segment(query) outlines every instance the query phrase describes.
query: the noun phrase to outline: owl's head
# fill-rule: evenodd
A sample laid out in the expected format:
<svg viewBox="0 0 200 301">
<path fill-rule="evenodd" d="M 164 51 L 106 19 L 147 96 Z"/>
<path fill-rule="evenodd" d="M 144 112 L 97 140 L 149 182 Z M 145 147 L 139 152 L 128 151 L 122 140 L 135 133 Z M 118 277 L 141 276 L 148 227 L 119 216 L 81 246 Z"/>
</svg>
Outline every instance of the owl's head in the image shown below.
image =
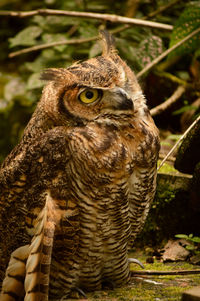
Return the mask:
<svg viewBox="0 0 200 301">
<path fill-rule="evenodd" d="M 126 117 L 133 117 L 134 114 L 141 114 L 146 106 L 142 92 L 134 74 L 124 61 L 118 55 L 114 47 L 113 38 L 107 31 L 102 31 L 101 34 L 103 45 L 103 50 L 102 55 L 83 62 L 78 62 L 67 68 L 56 68 L 48 69 L 42 74 L 42 79 L 50 81 L 43 90 L 43 94 L 41 99 L 41 103 L 47 114 L 54 119 L 56 124 L 64 124 L 77 125 L 86 124 L 94 120 L 101 122 L 114 122 Z"/>
</svg>

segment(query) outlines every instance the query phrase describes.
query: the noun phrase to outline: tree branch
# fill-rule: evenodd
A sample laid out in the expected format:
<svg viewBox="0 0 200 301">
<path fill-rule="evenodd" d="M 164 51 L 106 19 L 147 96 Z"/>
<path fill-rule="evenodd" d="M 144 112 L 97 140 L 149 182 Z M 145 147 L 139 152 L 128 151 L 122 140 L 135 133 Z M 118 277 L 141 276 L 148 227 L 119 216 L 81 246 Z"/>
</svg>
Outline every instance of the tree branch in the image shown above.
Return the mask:
<svg viewBox="0 0 200 301">
<path fill-rule="evenodd" d="M 168 157 L 167 161 L 170 162 L 174 163 L 176 159 L 175 157 L 171 156 L 172 157 Z M 161 160 L 165 158 L 165 155 L 161 153 L 159 153 L 159 159 Z"/>
<path fill-rule="evenodd" d="M 98 36 L 93 36 L 95 37 L 87 38 L 77 39 L 65 40 L 56 42 L 41 44 L 42 45 L 37 45 L 30 47 L 25 48 L 18 51 L 12 52 L 8 55 L 11 59 L 12 58 L 19 55 L 31 52 L 36 51 L 43 49 L 44 49 L 57 46 L 71 44 L 79 44 L 89 42 L 95 40 L 96 40 L 100 37 Z"/>
<path fill-rule="evenodd" d="M 57 46 L 61 45 L 74 44 L 79 44 L 96 40 L 100 37 L 99 36 L 95 36 L 87 39 L 75 39 L 71 41 L 73 42 L 65 41 L 60 41 L 52 43 L 48 43 L 40 45 L 37 45 L 20 50 L 15 52 L 11 52 L 9 55 L 10 58 L 12 58 L 19 55 L 30 52 Z M 166 10 L 170 7 L 174 5 L 181 0 L 175 0 L 170 3 L 166 5 L 162 6 L 157 10 L 150 14 L 142 18 L 144 20 L 151 18 L 162 12 Z M 124 25 L 111 31 L 112 34 L 115 34 L 125 30 L 131 27 L 132 26 L 129 24 Z M 1 15 L 1 10 L 0 13 Z"/>
<path fill-rule="evenodd" d="M 137 78 L 141 77 L 142 76 L 148 71 L 151 69 L 164 58 L 170 53 L 174 50 L 180 46 L 195 35 L 199 33 L 200 32 L 200 28 L 198 28 L 192 32 L 184 38 L 174 45 L 165 51 L 160 55 L 156 58 L 144 68 L 137 74 Z"/>
<path fill-rule="evenodd" d="M 144 275 L 183 275 L 196 274 L 200 274 L 200 269 L 195 269 L 193 270 L 182 270 L 166 271 L 155 271 L 151 270 L 137 271 L 131 271 L 131 276 Z"/>
<path fill-rule="evenodd" d="M 178 86 L 178 87 L 172 95 L 164 102 L 154 108 L 150 110 L 151 115 L 154 116 L 159 114 L 168 108 L 180 98 L 185 91 L 187 89 L 183 86 Z"/>
<path fill-rule="evenodd" d="M 11 58 L 12 58 L 19 55 L 31 52 L 36 51 L 43 49 L 49 48 L 62 45 L 73 44 L 79 44 L 88 42 L 93 41 L 99 39 L 99 35 L 88 38 L 82 38 L 78 39 L 64 40 L 56 42 L 48 43 L 43 44 L 25 48 L 18 51 L 12 52 L 7 56 Z M 125 25 L 121 27 L 110 31 L 114 34 L 120 32 L 126 29 L 130 25 Z"/>
<path fill-rule="evenodd" d="M 103 14 L 88 12 L 67 11 L 63 10 L 43 9 L 39 9 L 37 10 L 29 11 L 25 12 L 19 11 L 0 11 L 0 16 L 6 16 L 23 18 L 30 17 L 37 15 L 44 15 L 42 16 L 51 15 L 58 15 L 76 17 L 82 18 L 93 19 L 109 21 L 114 23 L 118 23 L 133 24 L 139 26 L 144 26 L 154 28 L 162 29 L 171 31 L 173 30 L 173 26 L 168 24 L 166 24 L 150 21 L 139 19 L 125 17 L 112 14 Z"/>
</svg>

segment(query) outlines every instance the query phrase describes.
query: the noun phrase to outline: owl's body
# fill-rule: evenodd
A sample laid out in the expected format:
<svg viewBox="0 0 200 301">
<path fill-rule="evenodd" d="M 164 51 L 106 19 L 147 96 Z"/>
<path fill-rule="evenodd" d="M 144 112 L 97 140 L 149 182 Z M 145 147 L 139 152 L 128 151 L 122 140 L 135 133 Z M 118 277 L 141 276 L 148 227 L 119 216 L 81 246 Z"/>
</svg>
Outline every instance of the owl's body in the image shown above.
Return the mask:
<svg viewBox="0 0 200 301">
<path fill-rule="evenodd" d="M 64 295 L 68 295 L 75 289 L 80 288 L 86 291 L 101 289 L 103 282 L 110 281 L 119 286 L 129 281 L 128 249 L 132 244 L 137 234 L 142 228 L 155 192 L 156 164 L 159 147 L 158 132 L 150 115 L 140 88 L 132 72 L 114 51 L 111 36 L 104 34 L 105 49 L 102 56 L 72 66 L 67 69 L 49 69 L 44 74 L 44 79 L 51 81 L 45 88 L 40 102 L 24 133 L 21 143 L 12 151 L 3 164 L 0 173 L 0 230 L 1 234 L 0 249 L 1 254 L 0 271 L 0 280 L 5 277 L 0 301 L 25 300 L 49 300 L 60 300 Z"/>
</svg>

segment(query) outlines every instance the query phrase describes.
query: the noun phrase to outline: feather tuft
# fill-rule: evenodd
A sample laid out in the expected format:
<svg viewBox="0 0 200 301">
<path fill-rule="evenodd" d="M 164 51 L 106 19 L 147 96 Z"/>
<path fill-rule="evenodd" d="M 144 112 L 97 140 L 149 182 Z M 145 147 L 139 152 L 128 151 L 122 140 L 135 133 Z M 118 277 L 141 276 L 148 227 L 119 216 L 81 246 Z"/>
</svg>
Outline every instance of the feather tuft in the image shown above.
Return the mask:
<svg viewBox="0 0 200 301">
<path fill-rule="evenodd" d="M 41 75 L 40 79 L 42 80 L 49 81 L 57 81 L 63 78 L 63 77 L 66 73 L 66 69 L 62 68 L 51 68 L 44 70 Z"/>
<path fill-rule="evenodd" d="M 100 30 L 100 36 L 102 41 L 102 45 L 103 49 L 102 50 L 102 55 L 104 56 L 108 56 L 114 53 L 116 53 L 116 50 L 114 45 L 115 43 L 114 37 L 106 30 Z"/>
</svg>

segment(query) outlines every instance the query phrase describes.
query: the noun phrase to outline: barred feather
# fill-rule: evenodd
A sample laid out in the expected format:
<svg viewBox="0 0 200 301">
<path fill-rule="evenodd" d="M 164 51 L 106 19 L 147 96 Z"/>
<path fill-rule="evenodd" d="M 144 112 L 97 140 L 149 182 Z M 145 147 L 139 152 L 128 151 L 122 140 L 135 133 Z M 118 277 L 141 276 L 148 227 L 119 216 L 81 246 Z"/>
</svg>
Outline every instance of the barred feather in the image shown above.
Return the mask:
<svg viewBox="0 0 200 301">
<path fill-rule="evenodd" d="M 46 203 L 43 209 L 40 213 L 36 221 L 35 229 L 35 233 L 33 238 L 29 247 L 29 254 L 26 265 L 25 290 L 26 293 L 24 301 L 38 301 L 42 300 L 43 301 L 48 300 L 49 275 L 50 271 L 51 257 L 54 235 L 56 224 L 60 218 L 60 211 L 56 209 L 56 205 L 54 200 L 48 192 L 46 199 Z"/>
<path fill-rule="evenodd" d="M 29 252 L 29 247 L 30 246 L 26 245 L 17 249 L 11 254 L 11 258 L 9 262 L 8 267 L 6 271 L 6 276 L 3 282 L 2 287 L 2 291 L 0 296 L 0 300 L 3 301 L 12 301 L 24 296 L 24 281 L 26 270 L 26 262 Z"/>
</svg>

